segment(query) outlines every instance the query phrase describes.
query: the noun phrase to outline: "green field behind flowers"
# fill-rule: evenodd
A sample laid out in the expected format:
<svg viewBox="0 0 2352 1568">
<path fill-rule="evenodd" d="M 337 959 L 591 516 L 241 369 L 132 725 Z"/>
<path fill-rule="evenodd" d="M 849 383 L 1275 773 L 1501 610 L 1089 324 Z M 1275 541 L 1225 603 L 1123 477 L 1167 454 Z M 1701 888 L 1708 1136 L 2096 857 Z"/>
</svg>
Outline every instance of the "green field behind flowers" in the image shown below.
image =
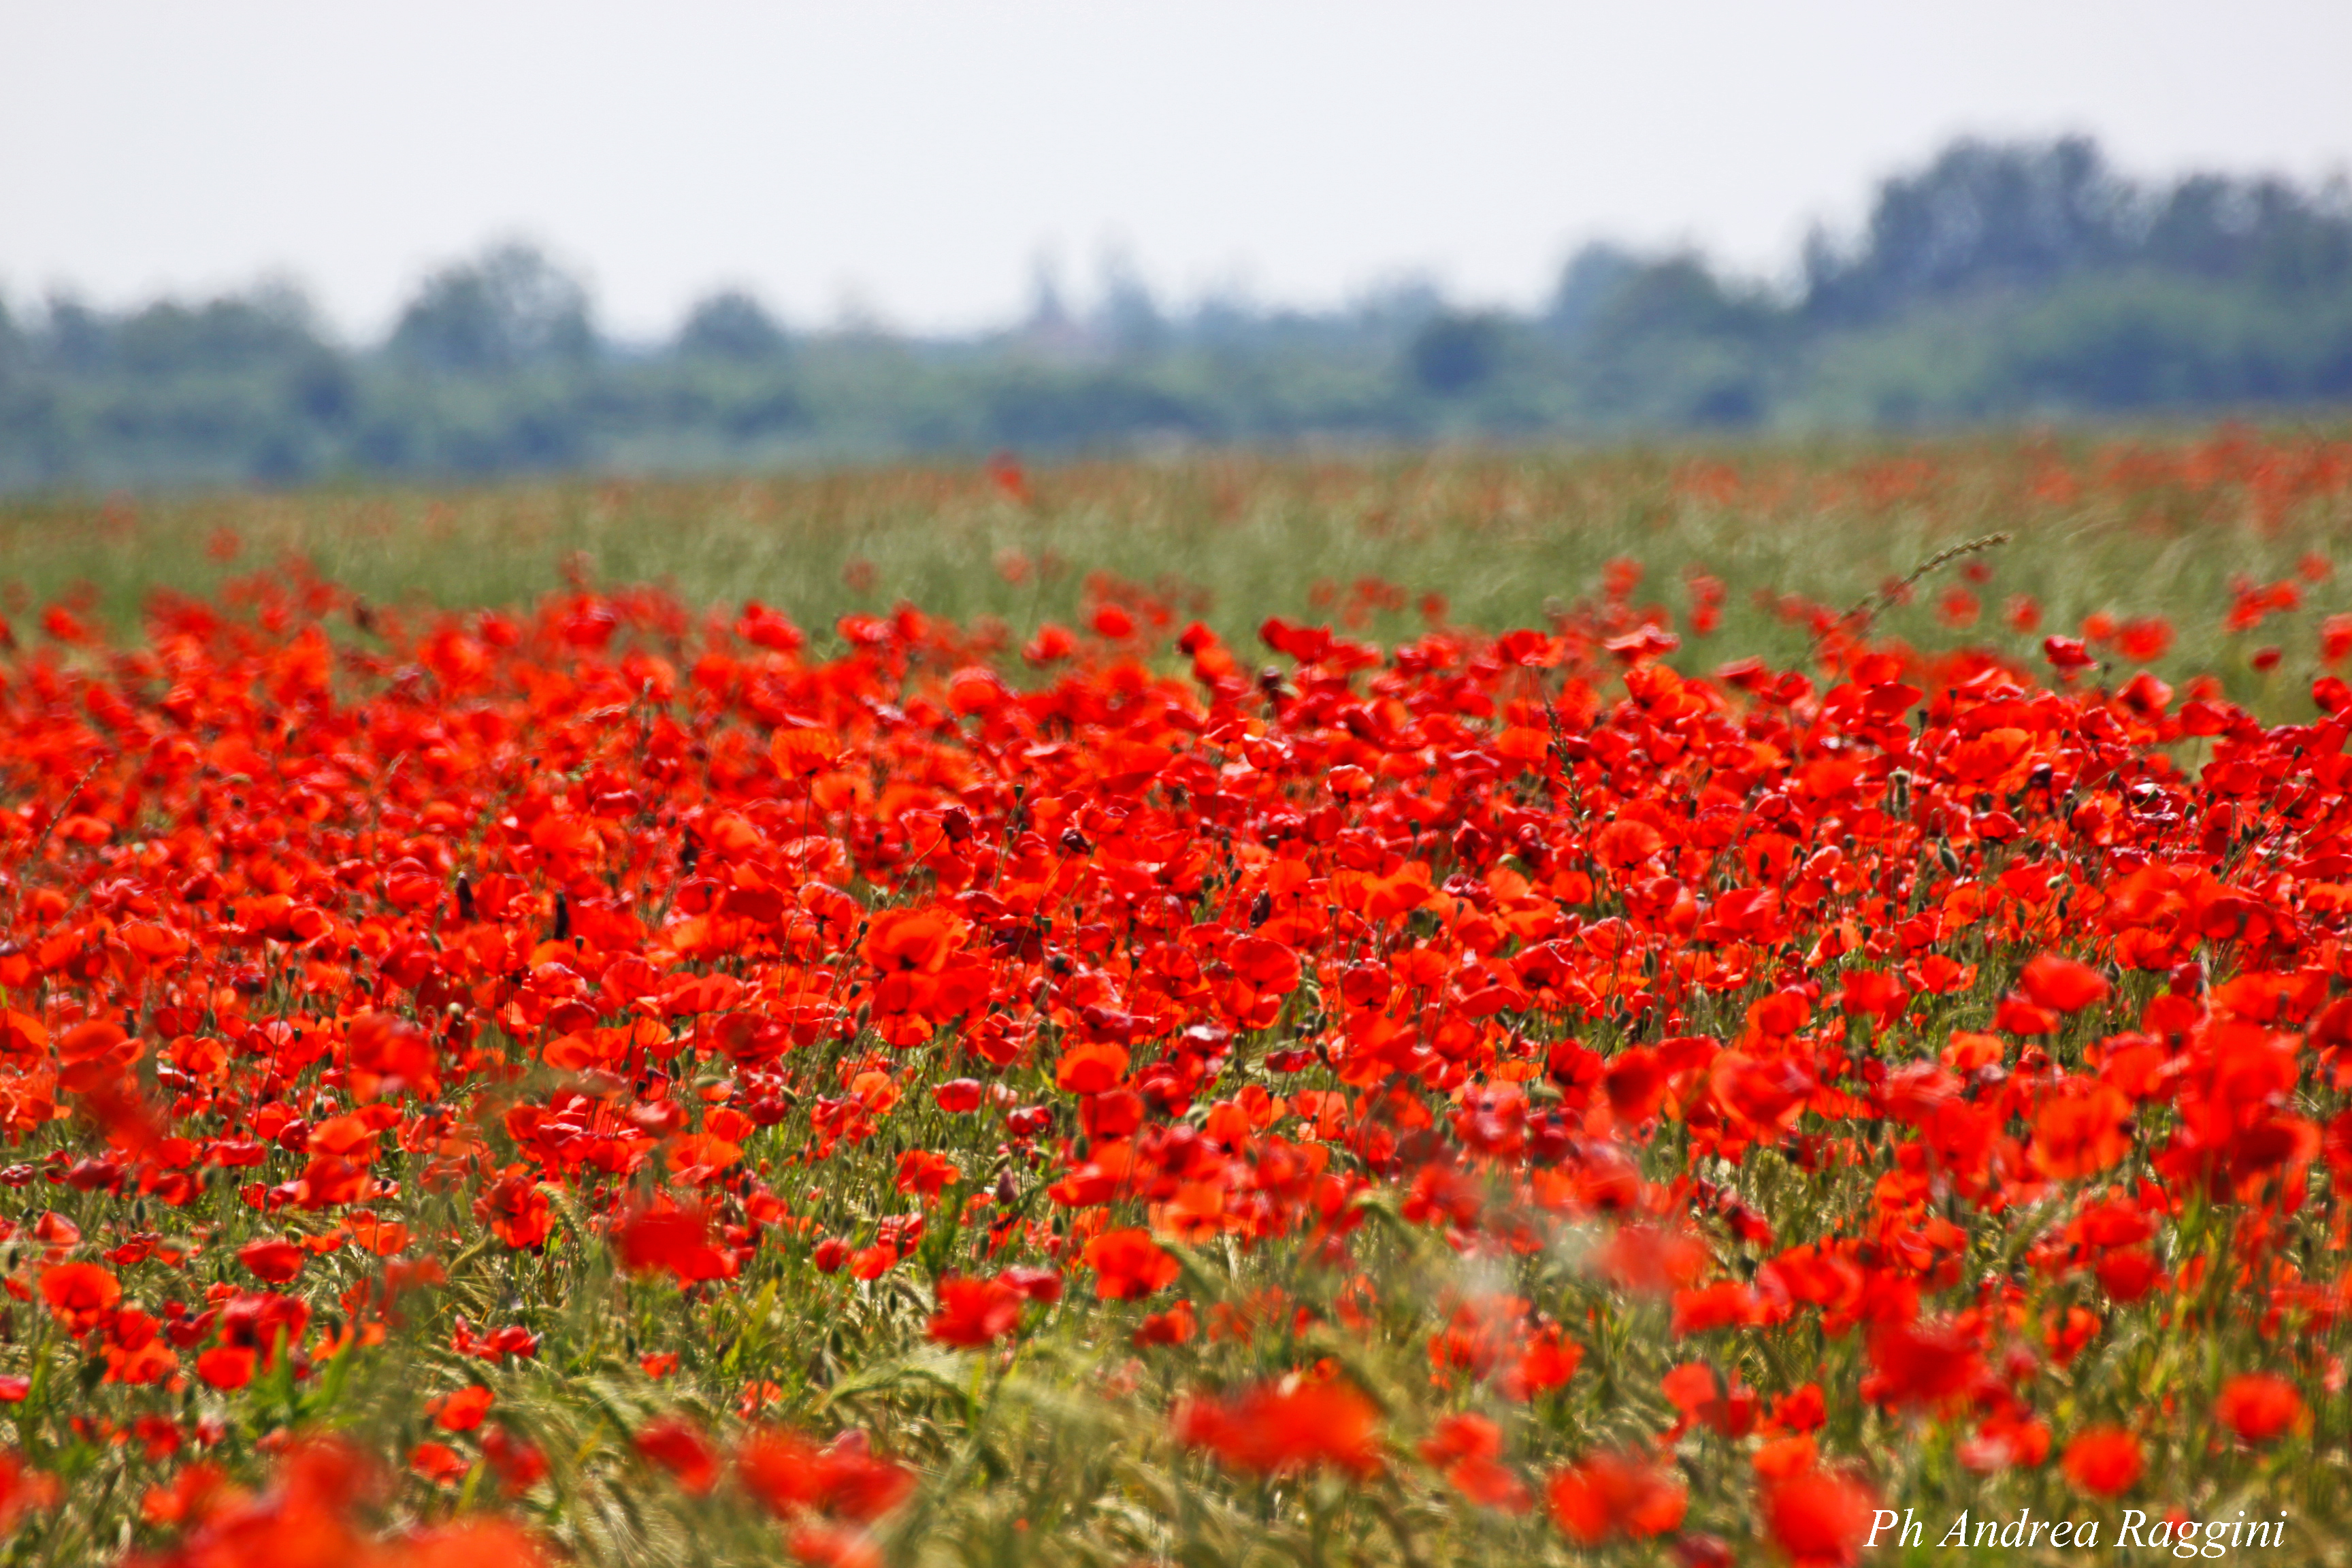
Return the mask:
<svg viewBox="0 0 2352 1568">
<path fill-rule="evenodd" d="M 2012 437 L 1861 446 L 1687 447 L 1530 455 L 1481 452 L 1322 460 L 1229 457 L 1041 468 L 904 467 L 717 481 L 562 481 L 457 489 L 329 489 L 0 504 L 0 609 L 21 624 L 56 600 L 124 631 L 156 588 L 203 595 L 234 576 L 297 561 L 383 607 L 480 605 L 533 599 L 561 574 L 667 586 L 690 605 L 770 605 L 823 636 L 839 616 L 909 603 L 958 622 L 996 617 L 1018 638 L 1045 621 L 1075 622 L 1102 576 L 1147 587 L 1243 646 L 1265 615 L 1324 621 L 1387 639 L 1438 618 L 1486 629 L 1531 625 L 1598 590 L 1612 561 L 1642 567 L 1638 595 L 1685 619 L 1699 599 L 1720 595 L 1718 630 L 1689 639 L 1674 662 L 1704 669 L 1715 646 L 1782 663 L 1803 651 L 1816 632 L 1797 605 L 1871 606 L 1878 630 L 1925 647 L 1966 641 L 2035 657 L 2043 635 L 2078 633 L 2088 617 L 2165 620 L 2172 635 L 2149 666 L 2170 677 L 2210 672 L 2239 700 L 2290 709 L 2318 665 L 2321 620 L 2345 599 L 2330 567 L 2352 536 L 2351 449 L 2330 429 L 2234 430 L 2114 438 Z M 2297 583 L 2300 598 L 2242 630 L 2229 626 L 2234 584 Z M 1997 533 L 2009 538 L 1927 571 L 1901 594 L 1886 591 L 1947 550 Z"/>
</svg>

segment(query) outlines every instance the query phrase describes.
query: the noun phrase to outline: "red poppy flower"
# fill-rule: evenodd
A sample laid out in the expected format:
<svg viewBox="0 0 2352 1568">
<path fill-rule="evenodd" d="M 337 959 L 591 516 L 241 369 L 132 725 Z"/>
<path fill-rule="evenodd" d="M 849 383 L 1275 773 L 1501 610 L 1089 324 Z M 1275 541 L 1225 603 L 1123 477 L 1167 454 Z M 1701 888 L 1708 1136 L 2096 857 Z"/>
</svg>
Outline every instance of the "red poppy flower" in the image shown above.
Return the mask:
<svg viewBox="0 0 2352 1568">
<path fill-rule="evenodd" d="M 2224 1383 L 2216 1402 L 2215 1415 L 2244 1442 L 2256 1447 L 2266 1445 L 2298 1426 L 2305 1415 L 2305 1405 L 2300 1394 L 2291 1382 L 2275 1374 L 2257 1373 L 2234 1375 Z"/>
<path fill-rule="evenodd" d="M 934 1342 L 958 1348 L 982 1348 L 1012 1331 L 1019 1323 L 1024 1304 L 1022 1294 L 1002 1280 L 950 1278 L 940 1280 L 937 1290 L 938 1308 L 928 1324 L 927 1334 Z"/>
<path fill-rule="evenodd" d="M 487 1220 L 494 1236 L 509 1247 L 524 1250 L 544 1243 L 551 1230 L 551 1205 L 548 1194 L 529 1178 L 519 1174 L 503 1177 L 488 1188 L 474 1205 L 477 1217 Z"/>
<path fill-rule="evenodd" d="M 719 1473 L 719 1456 L 700 1428 L 681 1416 L 663 1416 L 649 1423 L 636 1433 L 631 1441 L 637 1453 L 670 1474 L 683 1490 L 694 1495 L 707 1494 L 716 1485 Z"/>
<path fill-rule="evenodd" d="M 982 1096 L 982 1086 L 976 1079 L 960 1079 L 940 1084 L 933 1091 L 935 1101 L 940 1109 L 952 1114 L 969 1113 L 979 1109 Z"/>
<path fill-rule="evenodd" d="M 88 1331 L 105 1314 L 121 1300 L 122 1289 L 116 1275 L 99 1266 L 84 1262 L 68 1262 L 44 1269 L 40 1275 L 39 1291 L 53 1313 L 76 1334 Z"/>
<path fill-rule="evenodd" d="M 471 1431 L 479 1426 L 495 1399 L 493 1391 L 478 1384 L 449 1394 L 436 1396 L 425 1403 L 425 1414 L 442 1429 L 451 1432 Z"/>
<path fill-rule="evenodd" d="M 2111 988 L 2105 978 L 2089 965 L 2046 952 L 2028 962 L 2021 976 L 2021 986 L 2035 1005 L 2064 1013 L 2075 1012 L 2105 999 Z"/>
<path fill-rule="evenodd" d="M 1501 1432 L 1492 1420 L 1476 1415 L 1457 1415 L 1442 1419 L 1431 1436 L 1417 1446 L 1423 1458 L 1443 1470 L 1449 1483 L 1478 1505 L 1510 1513 L 1525 1512 L 1532 1504 L 1532 1497 L 1522 1479 L 1501 1461 Z"/>
<path fill-rule="evenodd" d="M 625 1269 L 634 1274 L 667 1269 L 687 1283 L 735 1277 L 734 1258 L 713 1243 L 707 1216 L 697 1211 L 670 1208 L 640 1210 L 625 1215 L 612 1229 L 613 1250 Z"/>
<path fill-rule="evenodd" d="M 1847 1568 L 1860 1560 L 1878 1500 L 1869 1489 L 1853 1479 L 1820 1469 L 1806 1469 L 1766 1485 L 1762 1499 L 1764 1520 L 1769 1533 L 1794 1568 Z"/>
<path fill-rule="evenodd" d="M 409 1466 L 417 1475 L 436 1485 L 457 1485 L 472 1468 L 472 1463 L 455 1449 L 442 1443 L 428 1440 L 414 1445 L 409 1455 Z"/>
<path fill-rule="evenodd" d="M 1554 1473 L 1547 1483 L 1546 1497 L 1552 1517 L 1563 1533 L 1581 1546 L 1598 1546 L 1617 1536 L 1638 1541 L 1670 1532 L 1680 1526 L 1688 1505 L 1687 1489 L 1663 1466 L 1647 1457 L 1600 1451 Z"/>
<path fill-rule="evenodd" d="M 2101 1286 L 2116 1304 L 2126 1305 L 2147 1298 L 2164 1280 L 2164 1272 L 2153 1254 L 2144 1247 L 2128 1247 L 2108 1253 L 2099 1260 L 2095 1270 Z"/>
<path fill-rule="evenodd" d="M 301 1271 L 308 1255 L 301 1247 L 281 1238 L 267 1238 L 249 1243 L 238 1248 L 236 1255 L 241 1264 L 265 1282 L 273 1285 L 281 1285 L 292 1281 Z"/>
<path fill-rule="evenodd" d="M 2045 1173 L 2061 1180 L 2088 1177 L 2110 1169 L 2129 1152 L 2131 1106 L 2111 1085 L 2076 1080 L 2046 1097 L 2034 1116 L 2033 1161 Z"/>
<path fill-rule="evenodd" d="M 1174 1282 L 1181 1270 L 1178 1259 L 1140 1229 L 1108 1230 L 1089 1240 L 1084 1250 L 1085 1260 L 1097 1273 L 1097 1296 L 1105 1300 L 1135 1299 L 1150 1294 Z"/>
<path fill-rule="evenodd" d="M 1063 1281 L 1059 1272 L 1052 1268 L 1015 1266 L 1003 1271 L 998 1277 L 1002 1282 L 1029 1301 L 1049 1304 L 1061 1300 Z"/>
<path fill-rule="evenodd" d="M 2077 1488 L 2095 1496 L 2111 1498 L 2122 1495 L 2137 1484 L 2145 1468 L 2145 1456 L 2138 1437 L 2125 1428 L 2104 1425 L 2085 1427 L 2068 1442 L 2061 1459 L 2062 1469 Z"/>
<path fill-rule="evenodd" d="M 734 1451 L 736 1474 L 745 1488 L 763 1507 L 779 1518 L 790 1518 L 816 1504 L 823 1492 L 822 1461 L 817 1447 L 796 1434 L 778 1428 L 758 1428 L 747 1435 Z"/>
<path fill-rule="evenodd" d="M 1340 1382 L 1311 1382 L 1294 1376 L 1276 1384 L 1260 1385 L 1227 1400 L 1192 1399 L 1179 1405 L 1173 1420 L 1178 1436 L 1186 1446 L 1209 1449 L 1234 1468 L 1262 1474 L 1284 1474 L 1325 1464 L 1359 1479 L 1378 1473 L 1381 1466 L 1377 1409 L 1360 1393 Z"/>
<path fill-rule="evenodd" d="M 1975 1343 L 1968 1334 L 1949 1322 L 1886 1323 L 1873 1337 L 1869 1345 L 1873 1374 L 1866 1381 L 1866 1395 L 1892 1405 L 1933 1405 L 1945 1403 L 1970 1391 L 1983 1375 L 1983 1365 Z"/>
<path fill-rule="evenodd" d="M 252 1381 L 257 1357 L 256 1351 L 246 1346 L 222 1345 L 200 1352 L 195 1363 L 198 1374 L 205 1384 L 217 1389 L 231 1391 L 247 1386 Z"/>
<path fill-rule="evenodd" d="M 1055 1068 L 1055 1085 L 1066 1092 L 1080 1095 L 1097 1095 L 1117 1087 L 1127 1071 L 1130 1058 L 1128 1048 L 1115 1043 L 1097 1041 L 1076 1044 L 1065 1050 Z"/>
<path fill-rule="evenodd" d="M 892 909 L 874 915 L 861 950 L 869 963 L 886 973 L 931 973 L 942 967 L 957 938 L 957 923 L 950 915 L 937 910 Z"/>
<path fill-rule="evenodd" d="M 819 1506 L 831 1514 L 866 1524 L 874 1523 L 899 1506 L 916 1487 L 916 1478 L 903 1467 L 871 1453 L 864 1432 L 854 1429 L 845 1432 L 824 1447 L 818 1458 Z"/>
<path fill-rule="evenodd" d="M 2080 639 L 2052 636 L 2045 638 L 2042 646 L 2045 658 L 2053 666 L 2062 670 L 2072 670 L 2084 668 L 2095 662 Z"/>
<path fill-rule="evenodd" d="M 1190 1301 L 1181 1300 L 1165 1311 L 1147 1314 L 1129 1339 L 1137 1349 L 1188 1344 L 1198 1332 L 1198 1319 Z"/>
</svg>

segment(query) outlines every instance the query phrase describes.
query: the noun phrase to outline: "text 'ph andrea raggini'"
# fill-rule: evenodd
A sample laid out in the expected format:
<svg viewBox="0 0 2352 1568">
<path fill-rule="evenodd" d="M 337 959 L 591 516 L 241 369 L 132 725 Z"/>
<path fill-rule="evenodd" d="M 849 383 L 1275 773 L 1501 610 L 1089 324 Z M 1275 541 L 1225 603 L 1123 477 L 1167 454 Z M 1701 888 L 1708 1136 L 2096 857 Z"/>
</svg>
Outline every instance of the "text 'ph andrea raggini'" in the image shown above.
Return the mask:
<svg viewBox="0 0 2352 1568">
<path fill-rule="evenodd" d="M 2283 1543 L 2287 1527 L 2284 1512 L 2274 1521 L 2249 1520 L 2242 1510 L 2231 1519 L 2197 1520 L 2168 1515 L 2153 1518 L 2139 1509 L 2125 1510 L 2118 1520 L 2038 1520 L 2026 1509 L 2014 1517 L 1974 1516 L 1966 1510 L 1952 1519 L 1940 1537 L 1931 1533 L 1931 1525 L 1906 1508 L 1900 1515 L 1891 1510 L 1876 1510 L 1866 1547 L 1933 1545 L 1959 1549 L 2024 1548 L 2151 1549 L 2184 1558 L 2225 1556 L 2234 1550 L 2268 1548 Z"/>
</svg>

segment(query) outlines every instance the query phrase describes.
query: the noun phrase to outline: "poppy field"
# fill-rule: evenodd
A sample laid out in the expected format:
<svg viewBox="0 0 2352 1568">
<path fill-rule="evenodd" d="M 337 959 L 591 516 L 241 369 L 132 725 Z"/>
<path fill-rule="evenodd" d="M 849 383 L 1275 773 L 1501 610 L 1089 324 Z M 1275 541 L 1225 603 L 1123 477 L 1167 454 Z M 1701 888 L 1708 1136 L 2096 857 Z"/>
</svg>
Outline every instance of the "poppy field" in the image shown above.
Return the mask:
<svg viewBox="0 0 2352 1568">
<path fill-rule="evenodd" d="M 19 507 L 0 534 L 0 1563 L 362 1568 L 623 1564 L 1846 1563 L 1950 1561 L 1953 1520 L 2035 1526 L 1963 1541 L 1970 1561 L 2340 1560 L 2352 1535 L 2352 443 L 2228 430 L 2126 445 L 1585 460 L 879 473 L 809 482 Z M 765 536 L 817 539 L 796 566 L 743 545 Z"/>
</svg>

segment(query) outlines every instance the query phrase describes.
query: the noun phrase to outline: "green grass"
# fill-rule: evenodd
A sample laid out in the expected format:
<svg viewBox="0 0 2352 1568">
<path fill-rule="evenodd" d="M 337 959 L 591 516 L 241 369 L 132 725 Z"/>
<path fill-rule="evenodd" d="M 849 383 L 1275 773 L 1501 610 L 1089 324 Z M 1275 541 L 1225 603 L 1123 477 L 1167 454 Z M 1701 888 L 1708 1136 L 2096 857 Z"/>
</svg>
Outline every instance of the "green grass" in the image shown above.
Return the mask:
<svg viewBox="0 0 2352 1568">
<path fill-rule="evenodd" d="M 1719 647 L 1793 660 L 1810 635 L 1754 603 L 1759 592 L 1850 606 L 1956 542 L 2003 531 L 2011 541 L 1981 554 L 1983 618 L 1965 632 L 1938 622 L 1936 597 L 1963 580 L 1955 563 L 1878 617 L 1881 630 L 1927 647 L 1975 641 L 2037 659 L 2042 634 L 2075 631 L 2086 614 L 2169 617 L 2179 639 L 2155 668 L 2170 679 L 2210 670 L 2240 700 L 2273 710 L 2294 700 L 2315 669 L 2317 619 L 2344 600 L 2332 582 L 2251 637 L 2224 631 L 2231 577 L 2285 578 L 2308 551 L 2335 558 L 2352 542 L 2352 490 L 2343 447 L 2311 436 L 2227 434 L 2114 442 L 2000 439 L 1916 444 L 1283 460 L 1233 457 L 1076 466 L 1033 473 L 1024 504 L 972 468 L 900 468 L 724 481 L 558 481 L 472 489 L 375 489 L 15 503 L 0 508 L 0 593 L 12 617 L 68 595 L 122 632 L 156 587 L 208 594 L 226 578 L 299 558 L 379 605 L 468 606 L 533 600 L 581 569 L 600 582 L 662 584 L 695 608 L 758 599 L 785 610 L 822 639 L 839 615 L 908 603 L 962 622 L 994 616 L 1015 632 L 1081 615 L 1090 574 L 1154 586 L 1183 616 L 1198 615 L 1242 647 L 1265 615 L 1339 620 L 1360 579 L 1401 586 L 1402 608 L 1369 606 L 1362 631 L 1387 639 L 1412 634 L 1422 594 L 1444 595 L 1451 619 L 1488 628 L 1528 624 L 1598 593 L 1605 563 L 1622 556 L 1645 568 L 1634 602 L 1666 605 L 1686 635 L 1680 664 L 1707 666 Z M 1688 636 L 1686 574 L 1697 570 L 1730 585 L 1717 637 Z M 2016 594 L 2039 601 L 2044 625 L 2028 637 L 2003 625 L 2001 608 Z M 2264 679 L 2246 660 L 2263 643 L 2281 647 L 2284 661 Z"/>
</svg>

